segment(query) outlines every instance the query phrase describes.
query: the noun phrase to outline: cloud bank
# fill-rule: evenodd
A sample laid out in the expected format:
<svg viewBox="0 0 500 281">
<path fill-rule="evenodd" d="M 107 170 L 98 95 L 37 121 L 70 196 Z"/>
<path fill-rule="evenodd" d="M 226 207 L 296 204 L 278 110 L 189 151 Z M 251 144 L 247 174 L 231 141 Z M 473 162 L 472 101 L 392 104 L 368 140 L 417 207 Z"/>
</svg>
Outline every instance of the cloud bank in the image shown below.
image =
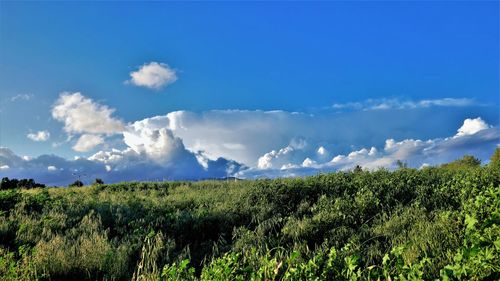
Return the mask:
<svg viewBox="0 0 500 281">
<path fill-rule="evenodd" d="M 213 178 L 222 178 L 238 172 L 245 167 L 233 161 L 229 161 L 224 159 L 208 160 L 203 167 L 193 154 L 186 154 L 184 158 L 176 159 L 172 162 L 164 163 L 159 163 L 152 161 L 147 156 L 139 154 L 129 148 L 124 150 L 101 151 L 87 158 L 78 158 L 74 160 L 69 160 L 53 155 L 44 155 L 31 159 L 23 159 L 7 148 L 0 148 L 0 172 L 2 177 L 21 178 L 33 178 L 38 182 L 50 185 L 65 186 L 79 178 L 89 185 L 95 178 L 101 178 L 107 183 L 126 181 L 188 180 L 195 180 Z"/>
<path fill-rule="evenodd" d="M 360 102 L 339 103 L 333 104 L 332 108 L 337 109 L 367 110 L 368 110 L 407 109 L 425 108 L 434 107 L 461 107 L 477 105 L 477 104 L 473 99 L 465 98 L 452 98 L 432 99 L 420 100 L 416 101 L 410 100 L 403 100 L 396 98 L 392 98 L 390 99 L 370 99 Z"/>
<path fill-rule="evenodd" d="M 456 124 L 456 133 L 451 132 L 447 137 L 422 138 L 406 137 L 426 129 L 432 131 L 438 118 L 427 111 L 422 112 L 415 118 L 394 118 L 394 110 L 374 110 L 343 113 L 329 112 L 314 114 L 280 111 L 216 110 L 201 112 L 178 111 L 129 123 L 125 123 L 114 116 L 114 109 L 96 102 L 80 93 L 62 93 L 54 105 L 51 116 L 62 123 L 75 151 L 82 152 L 93 150 L 100 146 L 109 147 L 116 144 L 116 137 L 122 137 L 121 149 L 109 149 L 97 151 L 85 157 L 69 160 L 53 155 L 44 155 L 34 158 L 19 156 L 7 148 L 0 148 L 0 175 L 12 177 L 29 177 L 50 185 L 66 185 L 75 180 L 75 174 L 85 176 L 86 183 L 100 177 L 107 182 L 134 180 L 165 180 L 220 178 L 230 176 L 248 178 L 301 176 L 336 170 L 347 170 L 359 165 L 367 169 L 394 168 L 396 161 L 400 160 L 415 168 L 428 165 L 435 165 L 459 158 L 465 154 L 472 154 L 483 160 L 487 159 L 499 143 L 500 135 L 499 129 L 488 124 L 480 117 L 468 118 Z M 407 110 L 405 114 L 411 117 L 412 111 Z M 110 136 L 114 136 L 113 142 L 108 143 Z"/>
<path fill-rule="evenodd" d="M 301 164 L 299 161 L 286 163 L 289 159 L 286 153 L 279 153 L 283 151 L 290 151 L 288 147 L 263 155 L 264 158 L 271 154 L 275 158 L 265 158 L 274 162 L 279 165 L 273 165 L 266 161 L 266 165 L 259 167 L 265 169 L 257 169 L 253 168 L 239 172 L 236 176 L 248 178 L 275 177 L 286 177 L 307 175 L 322 172 L 341 170 L 349 170 L 359 165 L 365 169 L 373 170 L 381 168 L 395 169 L 399 160 L 405 162 L 409 167 L 418 168 L 433 165 L 437 165 L 455 160 L 467 154 L 477 156 L 485 161 L 499 144 L 500 132 L 497 128 L 488 127 L 471 134 L 463 135 L 459 129 L 456 135 L 441 139 L 442 138 L 426 140 L 408 139 L 398 141 L 387 139 L 383 148 L 379 149 L 373 147 L 352 151 L 350 153 L 337 155 L 327 162 L 306 157 Z M 282 164 L 280 169 L 274 168 Z"/>
</svg>

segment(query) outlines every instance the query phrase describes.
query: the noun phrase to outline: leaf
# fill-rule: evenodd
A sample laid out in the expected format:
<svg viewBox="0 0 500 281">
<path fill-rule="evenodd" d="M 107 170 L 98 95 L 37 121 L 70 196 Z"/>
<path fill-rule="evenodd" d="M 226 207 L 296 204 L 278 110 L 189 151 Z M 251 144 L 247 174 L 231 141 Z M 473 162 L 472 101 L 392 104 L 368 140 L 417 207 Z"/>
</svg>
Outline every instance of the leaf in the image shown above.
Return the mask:
<svg viewBox="0 0 500 281">
<path fill-rule="evenodd" d="M 290 261 L 294 261 L 296 259 L 300 256 L 300 253 L 297 251 L 293 251 L 290 255 Z"/>
<path fill-rule="evenodd" d="M 191 261 L 188 259 L 184 259 L 179 265 L 179 270 L 181 271 L 185 269 L 189 263 Z"/>
<path fill-rule="evenodd" d="M 465 219 L 466 228 L 469 229 L 475 228 L 474 227 L 474 226 L 478 221 L 475 217 L 471 216 L 468 214 L 466 214 Z"/>
<path fill-rule="evenodd" d="M 390 258 L 388 254 L 386 253 L 383 258 L 382 260 L 382 264 L 385 265 L 386 265 L 389 260 L 390 262 Z"/>
</svg>

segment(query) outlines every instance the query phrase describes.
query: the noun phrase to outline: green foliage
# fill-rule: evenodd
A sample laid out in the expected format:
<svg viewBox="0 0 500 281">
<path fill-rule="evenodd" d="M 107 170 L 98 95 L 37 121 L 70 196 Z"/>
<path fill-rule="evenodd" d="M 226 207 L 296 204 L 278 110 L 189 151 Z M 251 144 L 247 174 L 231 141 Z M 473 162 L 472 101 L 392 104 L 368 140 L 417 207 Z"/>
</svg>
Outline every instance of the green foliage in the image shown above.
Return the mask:
<svg viewBox="0 0 500 281">
<path fill-rule="evenodd" d="M 446 266 L 440 273 L 444 280 L 462 279 L 475 280 L 500 280 L 500 188 L 491 186 L 481 190 L 477 190 L 478 196 L 467 201 L 464 207 L 465 218 L 464 216 L 465 234 L 463 238 L 462 247 L 457 251 L 451 264 Z"/>
<path fill-rule="evenodd" d="M 396 161 L 396 165 L 399 169 L 403 169 L 408 168 L 408 167 L 407 163 L 400 160 L 398 160 Z"/>
<path fill-rule="evenodd" d="M 500 168 L 500 147 L 497 147 L 494 152 L 490 159 L 490 164 L 488 164 L 494 168 Z"/>
<path fill-rule="evenodd" d="M 99 185 L 104 184 L 104 181 L 102 179 L 98 178 L 96 178 L 93 183 L 95 185 Z"/>
<path fill-rule="evenodd" d="M 46 187 L 44 186 L 46 185 L 37 183 L 32 179 L 19 179 L 21 180 L 15 179 L 10 179 L 7 177 L 3 177 L 0 183 L 0 190 L 14 189 L 19 188 L 31 189 L 32 188 L 41 188 Z"/>
<path fill-rule="evenodd" d="M 0 280 L 343 280 L 500 280 L 500 172 L 497 166 L 462 165 L 458 167 L 432 167 L 420 170 L 405 168 L 390 172 L 385 170 L 340 172 L 303 178 L 245 181 L 163 182 L 135 182 L 107 185 L 102 183 L 84 187 L 0 190 Z"/>
<path fill-rule="evenodd" d="M 85 184 L 81 181 L 79 180 L 76 180 L 76 181 L 70 184 L 69 187 L 81 187 Z"/>
<path fill-rule="evenodd" d="M 464 169 L 478 167 L 481 165 L 481 161 L 473 156 L 469 155 L 465 155 L 463 158 L 455 160 L 455 161 L 445 164 L 442 165 L 443 168 L 454 169 Z"/>
</svg>

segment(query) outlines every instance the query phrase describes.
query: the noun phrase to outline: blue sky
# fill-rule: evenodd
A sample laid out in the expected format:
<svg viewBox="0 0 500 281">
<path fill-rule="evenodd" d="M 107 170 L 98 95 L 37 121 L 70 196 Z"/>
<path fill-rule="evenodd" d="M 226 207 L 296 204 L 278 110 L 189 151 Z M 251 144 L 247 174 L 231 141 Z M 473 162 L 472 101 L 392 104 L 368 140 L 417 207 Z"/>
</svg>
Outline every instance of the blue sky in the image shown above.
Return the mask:
<svg viewBox="0 0 500 281">
<path fill-rule="evenodd" d="M 436 140 L 454 136 L 467 118 L 475 121 L 478 128 L 497 128 L 499 121 L 499 4 L 495 1 L 359 2 L 188 3 L 78 2 L 0 2 L 0 145 L 20 156 L 58 155 L 69 161 L 75 156 L 88 158 L 99 152 L 130 149 L 150 160 L 156 157 L 131 142 L 122 131 L 129 131 L 133 122 L 178 111 L 175 121 L 187 124 L 183 129 L 172 128 L 173 118 L 166 118 L 162 126 L 168 131 L 163 137 L 180 141 L 190 158 L 215 160 L 221 157 L 260 172 L 257 161 L 269 153 L 288 147 L 294 147 L 294 156 L 279 163 L 288 167 L 300 166 L 321 145 L 330 152 L 328 161 L 313 160 L 319 164 L 329 162 L 331 157 L 373 147 L 383 150 L 387 139 L 404 140 Z M 92 103 L 99 113 L 103 106 L 114 112 L 109 117 L 122 123 L 122 128 L 109 131 L 78 128 L 71 114 L 54 117 L 54 108 L 63 93 L 82 93 L 78 103 Z M 153 62 L 174 73 L 176 79 L 155 89 L 133 84 L 130 74 Z M 484 157 L 499 142 L 494 134 L 478 155 Z M 85 134 L 93 136 L 82 139 L 100 144 L 74 150 L 75 144 Z M 152 161 L 158 167 L 158 174 L 174 174 L 165 162 Z M 36 142 L 26 136 L 41 131 L 50 133 Z M 162 139 L 145 140 L 141 130 L 139 139 L 157 148 Z M 460 152 L 456 150 L 450 154 L 433 156 L 436 163 Z M 260 131 L 251 129 L 270 124 L 283 127 Z M 225 132 L 251 128 L 239 134 L 244 140 Z M 4 162 L 0 174 L 15 170 Z M 296 118 L 292 112 L 314 117 Z M 263 117 L 262 112 L 278 110 L 283 113 L 269 113 Z M 235 121 L 226 124 L 224 117 Z M 165 157 L 166 151 L 155 152 Z M 202 149 L 204 156 L 196 155 Z"/>
</svg>

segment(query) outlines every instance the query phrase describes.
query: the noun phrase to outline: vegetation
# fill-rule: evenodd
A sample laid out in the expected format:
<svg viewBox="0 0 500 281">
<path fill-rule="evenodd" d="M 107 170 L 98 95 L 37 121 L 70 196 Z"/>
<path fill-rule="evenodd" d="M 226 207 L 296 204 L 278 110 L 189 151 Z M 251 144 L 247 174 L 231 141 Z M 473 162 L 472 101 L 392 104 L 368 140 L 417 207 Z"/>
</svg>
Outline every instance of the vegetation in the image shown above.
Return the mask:
<svg viewBox="0 0 500 281">
<path fill-rule="evenodd" d="M 247 181 L 224 181 L 99 184 L 84 187 L 0 190 L 0 274 L 2 280 L 343 280 L 500 280 L 500 168 L 492 162 L 484 166 L 477 165 L 430 167 L 417 170 L 404 167 L 392 172 L 385 170 L 372 172 L 361 170 L 324 174 L 303 178 Z"/>
<path fill-rule="evenodd" d="M 494 167 L 500 168 L 500 148 L 496 148 L 496 149 L 493 155 L 491 156 L 489 165 L 492 166 L 496 166 Z"/>
<path fill-rule="evenodd" d="M 454 169 L 464 169 L 478 167 L 481 165 L 481 161 L 473 156 L 469 155 L 467 155 L 462 158 L 442 165 L 443 168 Z M 498 150 L 499 149 L 495 150 L 498 151 Z"/>
<path fill-rule="evenodd" d="M 70 184 L 69 187 L 80 187 L 84 186 L 84 183 L 82 181 L 78 180 L 76 180 L 76 181 Z"/>
<path fill-rule="evenodd" d="M 0 190 L 14 189 L 19 188 L 31 189 L 32 188 L 42 188 L 46 186 L 43 184 L 37 183 L 32 179 L 19 179 L 21 180 L 15 179 L 10 179 L 7 177 L 3 177 L 0 183 Z"/>
<path fill-rule="evenodd" d="M 105 184 L 104 183 L 104 181 L 102 179 L 98 178 L 96 178 L 93 183 L 95 185 Z"/>
</svg>

